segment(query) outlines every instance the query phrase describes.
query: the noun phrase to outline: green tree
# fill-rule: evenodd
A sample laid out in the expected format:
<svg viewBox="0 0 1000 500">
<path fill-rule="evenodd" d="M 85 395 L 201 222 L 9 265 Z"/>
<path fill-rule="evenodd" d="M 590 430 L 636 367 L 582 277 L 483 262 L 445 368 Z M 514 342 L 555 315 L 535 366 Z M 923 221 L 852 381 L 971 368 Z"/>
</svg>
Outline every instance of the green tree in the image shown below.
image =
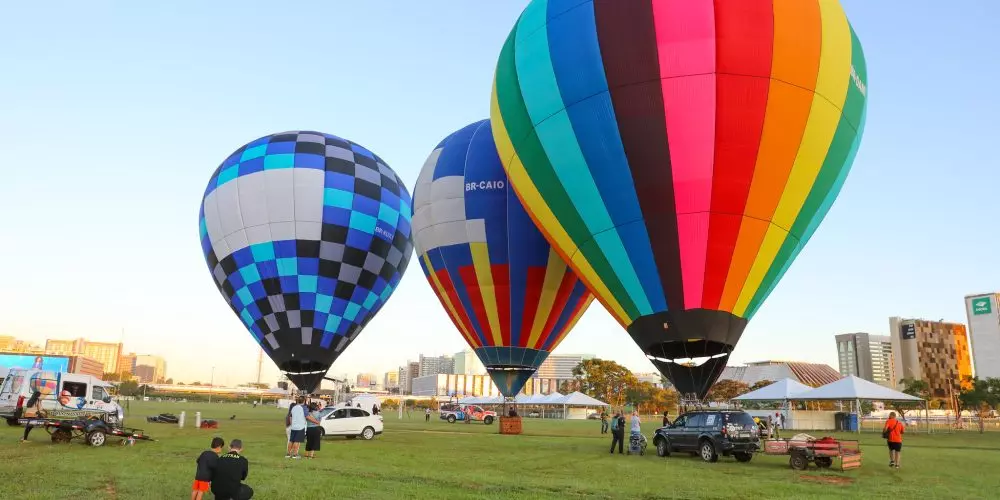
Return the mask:
<svg viewBox="0 0 1000 500">
<path fill-rule="evenodd" d="M 130 380 L 124 381 L 116 385 L 117 391 L 119 395 L 126 396 L 135 396 L 141 394 L 138 384 L 135 381 Z"/>
<path fill-rule="evenodd" d="M 744 382 L 726 379 L 723 379 L 716 382 L 709 391 L 705 398 L 705 401 L 726 402 L 738 396 L 749 392 L 750 386 Z"/>
<path fill-rule="evenodd" d="M 608 403 L 614 407 L 620 407 L 624 405 L 630 389 L 638 385 L 638 379 L 626 368 L 613 361 L 599 359 L 595 358 L 583 361 L 573 369 L 573 373 L 580 391 L 590 396 Z"/>
<path fill-rule="evenodd" d="M 994 378 L 988 378 L 984 380 L 978 378 L 966 378 L 970 383 L 962 391 L 959 397 L 959 403 L 962 410 L 968 410 L 975 413 L 979 428 L 981 434 L 985 429 L 985 419 L 990 415 L 991 411 L 1000 406 L 1000 379 Z"/>
<path fill-rule="evenodd" d="M 905 378 L 900 380 L 899 384 L 903 393 L 920 398 L 924 400 L 928 400 L 930 395 L 930 389 L 927 381 L 910 378 Z M 905 418 L 906 411 L 920 408 L 923 403 L 917 402 L 896 402 L 893 406 L 900 416 Z"/>
<path fill-rule="evenodd" d="M 766 380 L 761 380 L 751 385 L 748 392 L 757 390 L 770 385 L 775 382 L 770 380 L 764 379 Z"/>
</svg>

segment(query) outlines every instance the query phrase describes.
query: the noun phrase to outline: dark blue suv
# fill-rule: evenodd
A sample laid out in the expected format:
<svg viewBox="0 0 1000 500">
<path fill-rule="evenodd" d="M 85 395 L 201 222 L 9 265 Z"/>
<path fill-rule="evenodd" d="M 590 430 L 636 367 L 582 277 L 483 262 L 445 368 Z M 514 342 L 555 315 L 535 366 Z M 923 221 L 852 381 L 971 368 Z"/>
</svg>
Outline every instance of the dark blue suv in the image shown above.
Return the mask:
<svg viewBox="0 0 1000 500">
<path fill-rule="evenodd" d="M 753 453 L 760 448 L 760 432 L 752 417 L 748 413 L 738 410 L 699 410 L 685 413 L 677 418 L 671 425 L 658 429 L 654 432 L 653 443 L 656 448 L 658 457 L 667 457 L 673 452 L 689 452 L 700 457 L 707 462 L 716 462 L 720 454 L 724 456 L 733 456 L 738 462 L 748 462 L 752 459 Z"/>
</svg>

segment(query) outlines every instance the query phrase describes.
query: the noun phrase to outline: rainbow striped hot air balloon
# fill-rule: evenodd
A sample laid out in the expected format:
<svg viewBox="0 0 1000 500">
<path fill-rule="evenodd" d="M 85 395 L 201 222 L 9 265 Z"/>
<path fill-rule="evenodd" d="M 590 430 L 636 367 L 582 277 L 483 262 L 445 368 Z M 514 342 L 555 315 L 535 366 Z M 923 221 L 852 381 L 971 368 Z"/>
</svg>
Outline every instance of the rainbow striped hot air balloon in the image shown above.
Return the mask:
<svg viewBox="0 0 1000 500">
<path fill-rule="evenodd" d="M 472 124 L 448 136 L 433 151 L 421 171 L 414 192 L 414 210 L 412 221 L 415 249 L 427 279 L 458 330 L 482 361 L 503 395 L 513 398 L 573 326 L 593 299 L 585 286 L 547 242 L 526 213 L 510 188 L 494 144 L 488 119 Z"/>
<path fill-rule="evenodd" d="M 865 121 L 867 72 L 861 46 L 838 0 L 535 0 L 525 9 L 502 49 L 495 77 L 491 115 L 496 144 L 514 189 L 547 238 L 658 367 L 684 393 L 703 396 L 719 375 L 746 325 L 817 228 L 839 192 L 855 157 Z"/>
</svg>

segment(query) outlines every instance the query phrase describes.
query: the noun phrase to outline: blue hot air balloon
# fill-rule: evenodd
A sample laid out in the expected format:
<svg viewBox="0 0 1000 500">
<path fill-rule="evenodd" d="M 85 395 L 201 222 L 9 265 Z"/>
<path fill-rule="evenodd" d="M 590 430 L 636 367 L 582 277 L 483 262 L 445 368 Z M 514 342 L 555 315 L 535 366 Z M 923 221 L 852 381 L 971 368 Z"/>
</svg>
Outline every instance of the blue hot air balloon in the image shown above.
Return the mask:
<svg viewBox="0 0 1000 500">
<path fill-rule="evenodd" d="M 410 232 L 411 198 L 403 182 L 380 157 L 356 143 L 320 132 L 294 131 L 262 137 L 236 150 L 215 170 L 205 191 L 200 214 L 200 237 L 208 268 L 227 302 L 271 359 L 301 391 L 314 392 L 335 360 L 339 357 L 390 297 L 406 268 L 412 251 Z"/>
</svg>

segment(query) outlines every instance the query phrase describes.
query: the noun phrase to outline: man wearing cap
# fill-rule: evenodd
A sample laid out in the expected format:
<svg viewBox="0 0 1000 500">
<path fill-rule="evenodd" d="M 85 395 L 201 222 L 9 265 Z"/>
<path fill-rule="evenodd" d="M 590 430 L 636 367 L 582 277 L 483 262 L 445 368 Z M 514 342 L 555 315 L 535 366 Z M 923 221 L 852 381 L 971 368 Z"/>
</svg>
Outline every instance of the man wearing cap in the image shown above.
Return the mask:
<svg viewBox="0 0 1000 500">
<path fill-rule="evenodd" d="M 253 496 L 253 490 L 247 485 L 242 483 L 248 475 L 248 460 L 240 454 L 243 446 L 241 439 L 233 439 L 230 444 L 230 449 L 228 453 L 222 455 L 218 458 L 212 479 L 211 490 L 217 500 L 250 500 Z"/>
</svg>

